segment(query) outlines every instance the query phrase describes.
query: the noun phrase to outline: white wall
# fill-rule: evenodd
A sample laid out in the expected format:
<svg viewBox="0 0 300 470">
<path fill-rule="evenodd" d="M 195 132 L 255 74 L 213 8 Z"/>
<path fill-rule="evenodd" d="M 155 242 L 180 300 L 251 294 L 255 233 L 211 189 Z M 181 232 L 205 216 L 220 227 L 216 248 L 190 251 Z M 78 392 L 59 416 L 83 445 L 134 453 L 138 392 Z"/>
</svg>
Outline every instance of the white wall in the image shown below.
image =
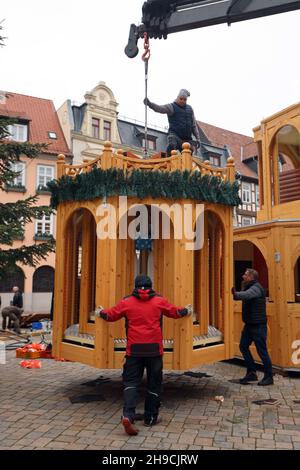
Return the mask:
<svg viewBox="0 0 300 470">
<path fill-rule="evenodd" d="M 23 293 L 24 313 L 50 313 L 52 293 Z M 12 293 L 0 293 L 2 301 L 2 304 L 1 308 L 5 307 L 10 305 L 10 301 L 14 298 Z"/>
</svg>

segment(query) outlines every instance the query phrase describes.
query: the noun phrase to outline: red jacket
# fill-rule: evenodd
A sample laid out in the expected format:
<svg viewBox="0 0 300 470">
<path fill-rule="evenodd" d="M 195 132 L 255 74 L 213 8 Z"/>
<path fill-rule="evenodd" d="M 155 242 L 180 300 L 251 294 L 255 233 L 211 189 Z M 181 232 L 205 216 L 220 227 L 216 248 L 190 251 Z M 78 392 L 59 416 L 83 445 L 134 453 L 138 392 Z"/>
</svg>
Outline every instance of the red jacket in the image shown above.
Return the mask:
<svg viewBox="0 0 300 470">
<path fill-rule="evenodd" d="M 101 312 L 101 317 L 110 322 L 116 321 L 125 317 L 126 324 L 127 342 L 126 355 L 138 357 L 144 356 L 145 357 L 158 356 L 163 354 L 162 315 L 172 318 L 177 319 L 187 315 L 187 309 L 174 306 L 166 299 L 158 295 L 152 290 L 135 289 L 132 295 L 123 299 L 115 306 Z"/>
</svg>

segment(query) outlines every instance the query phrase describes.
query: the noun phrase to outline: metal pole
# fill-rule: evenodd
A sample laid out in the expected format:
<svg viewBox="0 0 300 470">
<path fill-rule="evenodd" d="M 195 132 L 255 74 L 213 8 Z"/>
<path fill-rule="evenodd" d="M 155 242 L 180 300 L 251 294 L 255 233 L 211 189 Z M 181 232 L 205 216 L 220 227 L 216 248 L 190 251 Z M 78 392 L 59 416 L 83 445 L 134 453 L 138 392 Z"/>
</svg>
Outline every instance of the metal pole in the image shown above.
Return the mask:
<svg viewBox="0 0 300 470">
<path fill-rule="evenodd" d="M 144 61 L 145 65 L 145 127 L 144 142 L 145 140 L 144 149 L 144 157 L 145 159 L 149 158 L 148 151 L 148 112 L 147 108 L 148 88 L 148 65 L 151 53 L 150 54 L 149 39 L 148 33 L 144 33 L 144 52 L 142 56 L 142 60 Z"/>
<path fill-rule="evenodd" d="M 147 104 L 148 92 L 148 60 L 145 60 L 145 98 L 146 102 L 145 107 L 145 126 L 144 143 L 145 141 L 144 148 L 144 158 L 147 159 L 148 157 L 148 108 Z"/>
</svg>

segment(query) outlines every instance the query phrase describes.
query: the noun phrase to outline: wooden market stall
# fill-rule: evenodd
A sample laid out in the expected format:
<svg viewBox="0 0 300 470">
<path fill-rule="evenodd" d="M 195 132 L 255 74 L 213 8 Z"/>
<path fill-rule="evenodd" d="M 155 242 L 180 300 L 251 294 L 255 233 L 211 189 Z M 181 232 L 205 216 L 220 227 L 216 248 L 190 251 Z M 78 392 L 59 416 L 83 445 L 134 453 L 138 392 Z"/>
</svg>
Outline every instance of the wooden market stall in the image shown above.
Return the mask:
<svg viewBox="0 0 300 470">
<path fill-rule="evenodd" d="M 103 153 L 98 159 L 75 166 L 66 164 L 63 154 L 57 159 L 58 179 L 52 186 L 52 205 L 57 208 L 56 263 L 53 338 L 54 355 L 100 368 L 122 368 L 126 342 L 124 321 L 109 324 L 93 314 L 98 304 L 108 308 L 132 291 L 135 275 L 144 273 L 152 277 L 155 290 L 177 305 L 193 304 L 194 316 L 175 321 L 165 318 L 163 326 L 164 340 L 164 368 L 182 370 L 211 362 L 227 359 L 233 357 L 233 304 L 230 292 L 233 276 L 233 252 L 232 207 L 238 203 L 238 187 L 235 181 L 234 160 L 229 158 L 226 168 L 212 168 L 209 162 L 202 163 L 198 158 L 191 155 L 189 144 L 184 144 L 182 154 L 174 152 L 170 158 L 141 159 L 133 155 L 126 157 L 121 149 L 114 153 L 110 142 L 106 142 Z M 134 223 L 133 208 L 145 211 L 150 227 L 154 226 L 154 220 L 161 222 L 163 217 L 169 221 L 170 237 L 164 236 L 160 222 L 156 238 L 149 234 L 145 239 L 128 236 Z M 176 232 L 183 225 L 185 210 L 190 211 L 193 226 L 203 228 L 204 242 L 200 249 L 188 250 L 189 235 L 184 232 L 179 236 Z M 111 233 L 105 238 L 102 234 L 111 222 Z"/>
<path fill-rule="evenodd" d="M 258 149 L 259 190 L 260 196 L 260 208 L 258 212 L 256 225 L 238 228 L 234 230 L 234 258 L 259 272 L 262 285 L 267 290 L 268 340 L 269 351 L 274 365 L 287 370 L 300 370 L 300 364 L 300 104 L 296 104 L 264 120 L 254 131 Z M 241 313 L 241 302 L 235 302 L 234 313 L 234 349 L 236 355 L 240 355 L 239 348 L 239 339 L 242 326 Z M 259 359 L 254 349 L 254 358 Z"/>
</svg>

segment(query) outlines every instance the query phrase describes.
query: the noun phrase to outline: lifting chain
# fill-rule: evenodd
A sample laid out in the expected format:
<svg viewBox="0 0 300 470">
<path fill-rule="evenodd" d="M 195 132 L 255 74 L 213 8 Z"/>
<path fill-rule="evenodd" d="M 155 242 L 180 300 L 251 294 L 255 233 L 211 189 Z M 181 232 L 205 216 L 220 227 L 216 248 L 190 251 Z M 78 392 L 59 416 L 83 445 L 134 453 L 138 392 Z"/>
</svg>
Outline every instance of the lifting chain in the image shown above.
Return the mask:
<svg viewBox="0 0 300 470">
<path fill-rule="evenodd" d="M 149 158 L 148 153 L 148 108 L 147 104 L 148 96 L 148 65 L 151 54 L 150 50 L 149 39 L 149 35 L 145 31 L 144 36 L 144 52 L 142 56 L 142 60 L 144 61 L 145 67 L 145 125 L 144 146 L 144 157 L 145 159 Z"/>
</svg>

